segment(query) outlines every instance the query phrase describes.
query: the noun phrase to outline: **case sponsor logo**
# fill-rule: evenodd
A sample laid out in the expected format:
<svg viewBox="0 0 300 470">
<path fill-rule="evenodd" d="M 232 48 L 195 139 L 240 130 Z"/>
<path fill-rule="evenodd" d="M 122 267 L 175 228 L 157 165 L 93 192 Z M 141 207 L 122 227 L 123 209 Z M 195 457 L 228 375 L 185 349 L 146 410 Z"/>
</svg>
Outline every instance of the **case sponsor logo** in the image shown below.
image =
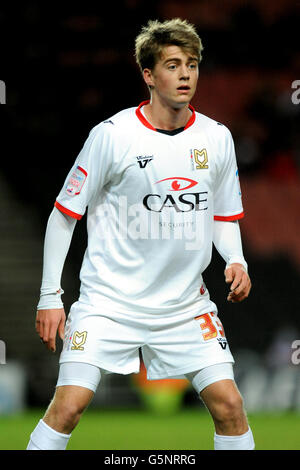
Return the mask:
<svg viewBox="0 0 300 470">
<path fill-rule="evenodd" d="M 183 193 L 178 196 L 171 194 L 162 195 L 158 194 L 148 194 L 143 199 L 143 205 L 147 210 L 155 212 L 162 212 L 163 209 L 168 208 L 173 208 L 177 212 L 185 212 L 207 210 L 207 191 L 200 192 L 187 192 Z M 197 181 L 188 178 L 180 177 L 170 177 L 156 182 L 156 184 L 161 183 L 168 181 L 167 190 L 176 192 L 186 190 L 191 188 L 198 184 Z"/>
</svg>

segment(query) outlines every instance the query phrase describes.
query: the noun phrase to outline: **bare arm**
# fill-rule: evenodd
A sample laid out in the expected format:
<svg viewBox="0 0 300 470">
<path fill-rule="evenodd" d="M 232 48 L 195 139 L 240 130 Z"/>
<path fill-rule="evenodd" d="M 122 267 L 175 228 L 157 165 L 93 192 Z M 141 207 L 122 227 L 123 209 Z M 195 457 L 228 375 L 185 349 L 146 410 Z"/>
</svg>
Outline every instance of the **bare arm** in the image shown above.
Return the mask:
<svg viewBox="0 0 300 470">
<path fill-rule="evenodd" d="M 36 330 L 42 340 L 48 349 L 54 352 L 56 349 L 56 335 L 58 331 L 61 340 L 64 336 L 64 327 L 66 318 L 61 297 L 63 291 L 61 288 L 61 278 L 64 265 L 70 245 L 74 229 L 76 224 L 76 220 L 60 212 L 58 209 L 54 208 L 49 218 L 46 231 L 44 245 L 43 273 L 42 280 L 40 301 L 37 307 L 36 324 Z"/>
</svg>

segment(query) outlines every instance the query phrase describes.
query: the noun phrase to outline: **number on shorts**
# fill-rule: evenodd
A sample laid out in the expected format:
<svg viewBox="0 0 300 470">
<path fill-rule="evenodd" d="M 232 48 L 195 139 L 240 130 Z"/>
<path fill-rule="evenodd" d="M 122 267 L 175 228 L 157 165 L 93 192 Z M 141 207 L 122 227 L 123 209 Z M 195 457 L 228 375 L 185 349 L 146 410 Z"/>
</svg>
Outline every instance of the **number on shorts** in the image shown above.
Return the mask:
<svg viewBox="0 0 300 470">
<path fill-rule="evenodd" d="M 220 319 L 214 317 L 216 323 L 218 328 L 219 334 L 223 337 L 225 337 L 225 334 L 223 326 L 220 320 Z M 213 311 L 211 314 L 214 316 Z"/>
<path fill-rule="evenodd" d="M 199 320 L 200 327 L 203 332 L 203 339 L 205 340 L 209 340 L 214 338 L 217 337 L 218 333 L 223 337 L 225 336 L 223 326 L 220 320 L 215 318 L 213 312 L 203 314 L 199 316 L 195 317 L 195 320 Z"/>
</svg>

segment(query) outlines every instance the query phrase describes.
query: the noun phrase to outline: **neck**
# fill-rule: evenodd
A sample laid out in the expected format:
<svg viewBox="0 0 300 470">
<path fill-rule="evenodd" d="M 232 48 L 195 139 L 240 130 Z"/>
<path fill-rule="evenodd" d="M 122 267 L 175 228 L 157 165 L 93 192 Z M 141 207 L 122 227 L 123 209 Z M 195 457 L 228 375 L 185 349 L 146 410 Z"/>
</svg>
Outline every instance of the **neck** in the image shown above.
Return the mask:
<svg viewBox="0 0 300 470">
<path fill-rule="evenodd" d="M 191 112 L 189 108 L 189 103 L 184 104 L 181 108 L 175 108 L 157 99 L 152 96 L 149 104 L 144 106 L 144 112 L 147 119 L 151 124 L 151 125 L 157 129 L 168 130 L 173 130 L 182 127 L 184 128 L 191 116 Z"/>
</svg>

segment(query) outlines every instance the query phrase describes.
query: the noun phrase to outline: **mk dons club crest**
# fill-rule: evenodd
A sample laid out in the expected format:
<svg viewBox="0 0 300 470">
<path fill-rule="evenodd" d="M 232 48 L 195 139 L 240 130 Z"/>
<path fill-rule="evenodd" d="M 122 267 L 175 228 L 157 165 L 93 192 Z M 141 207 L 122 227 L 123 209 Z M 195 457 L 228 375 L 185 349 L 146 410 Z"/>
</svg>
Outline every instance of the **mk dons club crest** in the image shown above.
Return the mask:
<svg viewBox="0 0 300 470">
<path fill-rule="evenodd" d="M 202 150 L 195 149 L 190 151 L 191 162 L 192 164 L 192 168 L 193 172 L 195 170 L 208 169 L 208 156 L 207 151 L 204 147 Z"/>
<path fill-rule="evenodd" d="M 87 336 L 87 331 L 85 331 L 81 333 L 77 331 L 75 331 L 73 335 L 72 341 L 73 347 L 72 345 L 71 350 L 78 350 L 83 351 L 84 349 L 83 345 L 85 344 Z"/>
</svg>

